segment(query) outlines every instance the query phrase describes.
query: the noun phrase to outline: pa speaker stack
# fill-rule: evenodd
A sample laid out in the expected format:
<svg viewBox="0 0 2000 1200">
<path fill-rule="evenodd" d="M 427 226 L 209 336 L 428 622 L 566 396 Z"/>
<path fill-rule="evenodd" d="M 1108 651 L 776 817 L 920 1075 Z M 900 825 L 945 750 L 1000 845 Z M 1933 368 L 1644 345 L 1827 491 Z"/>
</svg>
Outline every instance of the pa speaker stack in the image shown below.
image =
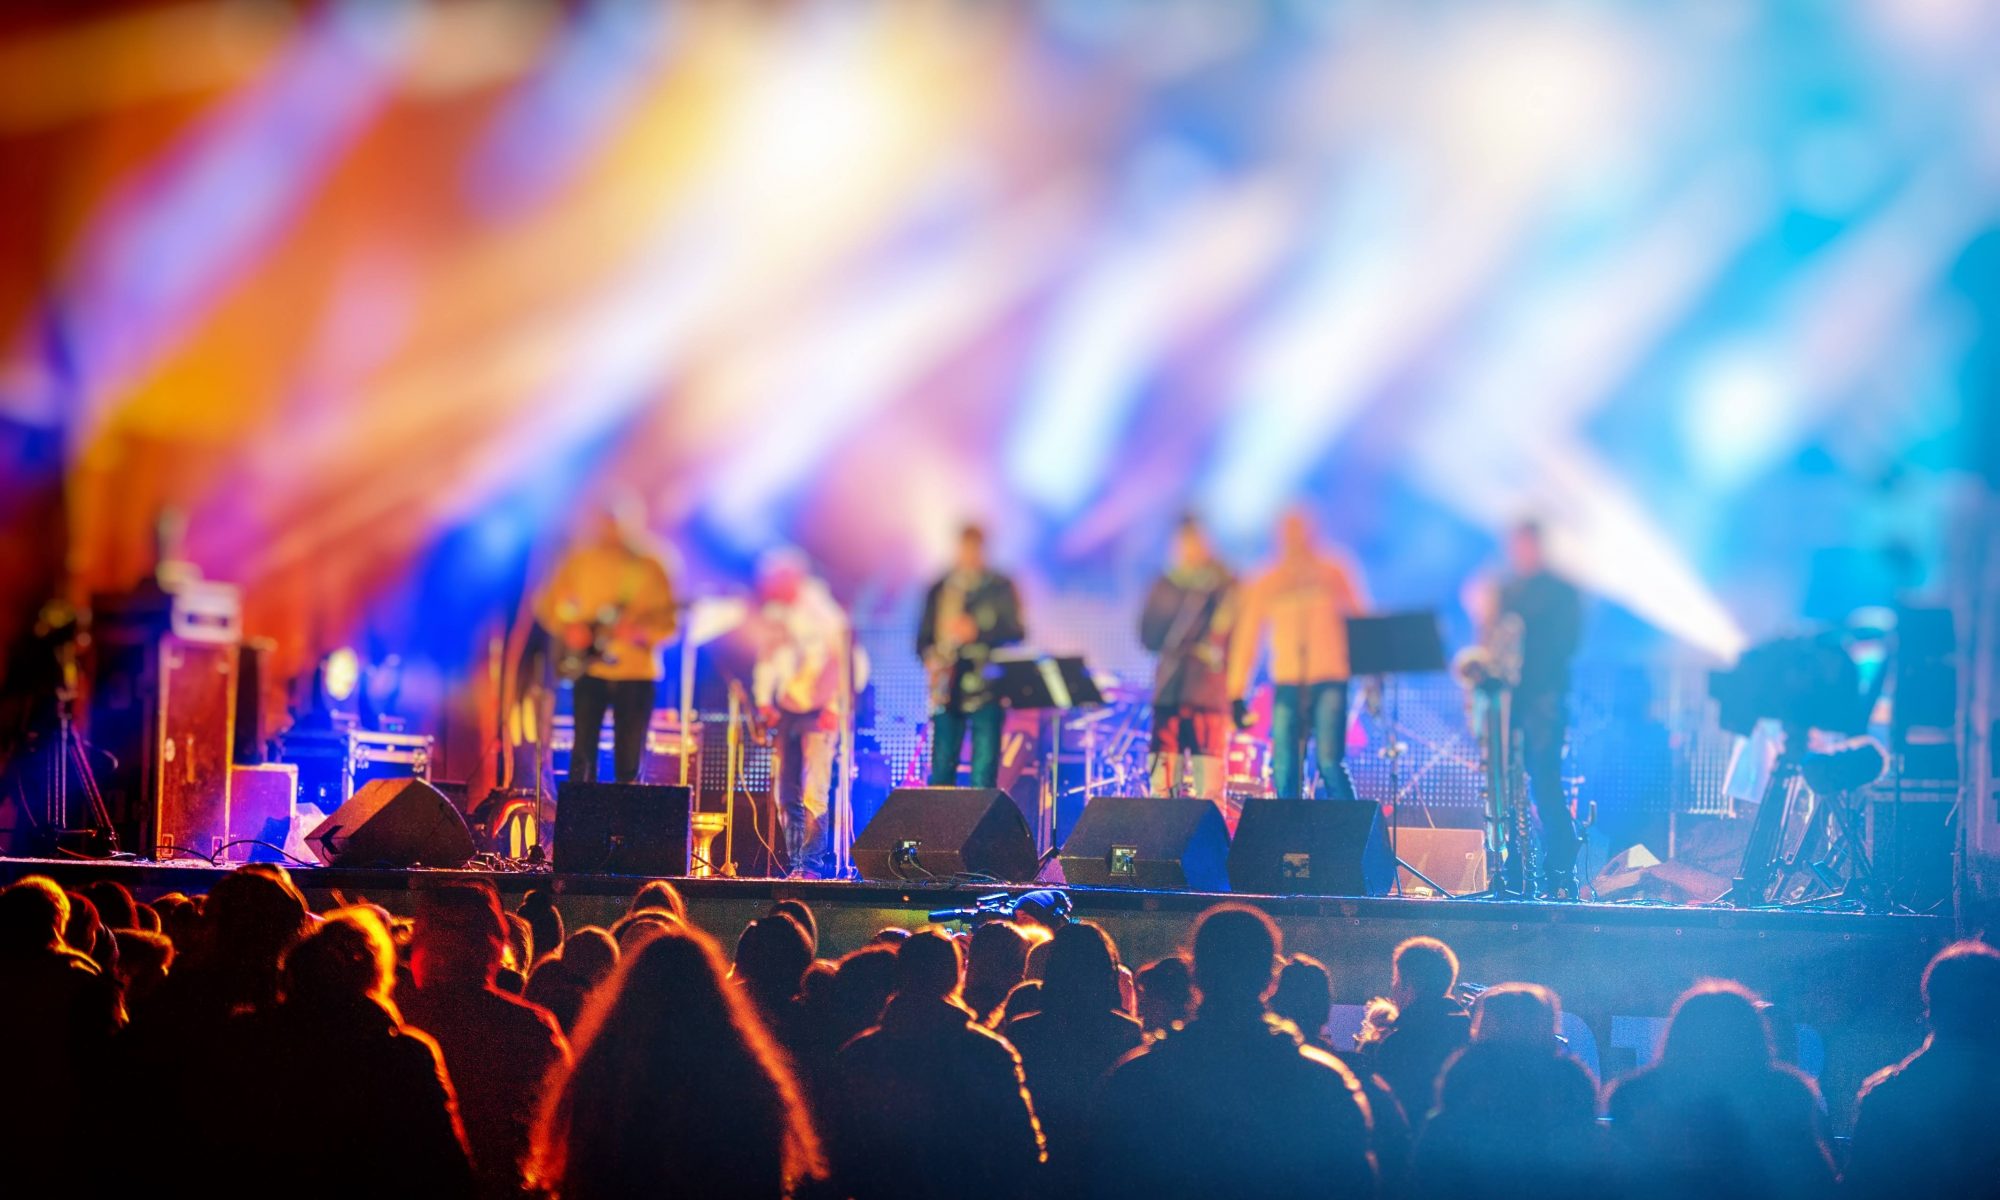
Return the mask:
<svg viewBox="0 0 2000 1200">
<path fill-rule="evenodd" d="M 460 867 L 473 858 L 478 851 L 463 817 L 445 794 L 421 779 L 384 778 L 366 784 L 307 835 L 306 842 L 324 865 L 351 867 Z"/>
<path fill-rule="evenodd" d="M 685 876 L 689 874 L 691 789 L 685 786 L 571 782 L 559 789 L 552 864 L 557 873 L 657 876 Z"/>
<path fill-rule="evenodd" d="M 1007 793 L 998 789 L 960 788 L 925 788 L 894 790 L 851 846 L 851 860 L 863 879 L 880 882 L 915 882 L 974 874 L 1005 882 L 1027 882 L 1035 876 L 1039 863 L 1034 842 L 1018 806 Z"/>
<path fill-rule="evenodd" d="M 1366 896 L 1387 894 L 1393 881 L 1394 865 L 1383 834 L 1379 808 L 1369 801 L 1246 799 L 1229 855 L 1228 874 L 1232 891 L 1280 895 Z"/>
<path fill-rule="evenodd" d="M 1204 798 L 1105 797 L 1090 801 L 1063 847 L 1060 858 L 1065 881 L 1073 885 L 1218 892 L 1229 890 L 1228 870 L 1229 836 L 1219 809 Z"/>
</svg>

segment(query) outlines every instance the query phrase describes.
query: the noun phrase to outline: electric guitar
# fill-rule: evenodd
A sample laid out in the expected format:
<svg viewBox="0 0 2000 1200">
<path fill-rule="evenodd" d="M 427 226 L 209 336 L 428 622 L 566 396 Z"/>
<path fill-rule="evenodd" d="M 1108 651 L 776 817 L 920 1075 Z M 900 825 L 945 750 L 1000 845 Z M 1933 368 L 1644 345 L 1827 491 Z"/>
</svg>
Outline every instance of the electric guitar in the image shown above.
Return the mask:
<svg viewBox="0 0 2000 1200">
<path fill-rule="evenodd" d="M 615 664 L 617 659 L 612 650 L 613 633 L 621 614 L 618 608 L 607 608 L 600 611 L 596 619 L 587 623 L 589 637 L 583 646 L 575 646 L 567 636 L 558 638 L 559 651 L 555 660 L 555 670 L 559 679 L 565 682 L 572 682 L 584 676 L 594 666 L 601 664 Z"/>
</svg>

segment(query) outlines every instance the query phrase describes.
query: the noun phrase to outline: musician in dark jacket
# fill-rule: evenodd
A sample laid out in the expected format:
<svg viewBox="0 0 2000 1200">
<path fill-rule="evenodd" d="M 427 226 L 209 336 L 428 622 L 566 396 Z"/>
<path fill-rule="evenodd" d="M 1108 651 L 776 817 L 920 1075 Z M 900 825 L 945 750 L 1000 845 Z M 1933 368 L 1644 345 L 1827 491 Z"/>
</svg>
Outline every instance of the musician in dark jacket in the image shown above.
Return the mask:
<svg viewBox="0 0 2000 1200">
<path fill-rule="evenodd" d="M 1197 519 L 1185 515 L 1176 528 L 1171 566 L 1153 584 L 1140 620 L 1141 643 L 1158 657 L 1154 688 L 1150 767 L 1154 795 L 1192 794 L 1215 801 L 1222 800 L 1231 720 L 1227 671 L 1229 642 L 1234 614 L 1234 576 L 1220 560 Z M 1190 777 L 1191 789 L 1183 790 L 1183 773 Z"/>
<path fill-rule="evenodd" d="M 1541 824 L 1546 855 L 1546 898 L 1576 900 L 1575 865 L 1581 845 L 1562 780 L 1562 762 L 1567 725 L 1571 662 L 1579 644 L 1584 610 L 1577 588 L 1549 567 L 1541 526 L 1529 520 L 1513 529 L 1506 544 L 1510 578 L 1500 587 L 1498 611 L 1521 622 L 1520 674 L 1511 700 L 1511 721 L 1519 732 L 1532 801 Z M 1517 888 L 1527 881 L 1509 880 Z"/>
<path fill-rule="evenodd" d="M 931 678 L 932 738 L 931 786 L 954 786 L 961 749 L 969 730 L 971 737 L 970 787 L 994 787 L 997 781 L 1003 710 L 982 672 L 996 649 L 1019 642 L 1025 637 L 1019 594 L 1012 580 L 987 565 L 985 531 L 972 523 L 961 529 L 955 566 L 927 592 L 916 648 Z"/>
</svg>

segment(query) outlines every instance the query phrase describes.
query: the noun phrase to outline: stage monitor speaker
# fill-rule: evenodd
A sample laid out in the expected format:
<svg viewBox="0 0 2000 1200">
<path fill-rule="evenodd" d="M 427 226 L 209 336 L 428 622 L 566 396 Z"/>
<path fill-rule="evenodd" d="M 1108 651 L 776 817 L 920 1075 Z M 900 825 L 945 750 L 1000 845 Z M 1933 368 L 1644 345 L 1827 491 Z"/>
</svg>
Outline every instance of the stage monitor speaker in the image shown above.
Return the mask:
<svg viewBox="0 0 2000 1200">
<path fill-rule="evenodd" d="M 690 872 L 690 815 L 693 791 L 686 786 L 606 783 L 564 783 L 559 792 L 552 850 L 554 870 L 560 873 L 602 874 L 648 876 L 687 876 Z"/>
<path fill-rule="evenodd" d="M 1230 851 L 1228 874 L 1232 890 L 1242 893 L 1362 896 L 1387 894 L 1394 878 L 1378 807 L 1369 801 L 1246 799 Z"/>
<path fill-rule="evenodd" d="M 461 867 L 478 852 L 463 817 L 444 794 L 423 780 L 386 777 L 366 784 L 307 835 L 307 842 L 323 864 L 335 866 Z"/>
<path fill-rule="evenodd" d="M 1190 797 L 1102 797 L 1090 800 L 1062 848 L 1060 860 L 1066 882 L 1072 885 L 1219 892 L 1229 891 L 1229 835 L 1221 813 L 1211 801 Z"/>
<path fill-rule="evenodd" d="M 1009 794 L 996 788 L 923 788 L 894 790 L 851 846 L 851 861 L 864 880 L 910 882 L 981 874 L 1003 882 L 1030 882 L 1038 870 L 1039 858 L 1025 819 Z"/>
</svg>

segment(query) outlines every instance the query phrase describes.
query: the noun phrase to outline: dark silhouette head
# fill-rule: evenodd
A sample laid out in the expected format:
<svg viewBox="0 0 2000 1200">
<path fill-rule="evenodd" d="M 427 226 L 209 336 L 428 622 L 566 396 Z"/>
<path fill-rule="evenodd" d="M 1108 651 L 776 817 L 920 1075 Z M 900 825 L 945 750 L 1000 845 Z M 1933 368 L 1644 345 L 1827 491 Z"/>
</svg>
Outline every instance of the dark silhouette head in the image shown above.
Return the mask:
<svg viewBox="0 0 2000 1200">
<path fill-rule="evenodd" d="M 418 987 L 457 982 L 483 985 L 491 982 L 500 967 L 508 939 L 508 927 L 502 915 L 497 893 L 489 883 L 451 883 L 422 892 L 411 940 L 411 969 Z"/>
<path fill-rule="evenodd" d="M 1138 993 L 1139 1017 L 1143 1026 L 1150 1031 L 1168 1028 L 1187 1019 L 1193 1011 L 1193 990 L 1192 971 L 1186 958 L 1178 954 L 1168 956 L 1145 966 L 1138 973 L 1135 980 Z"/>
<path fill-rule="evenodd" d="M 740 935 L 735 952 L 734 977 L 768 1018 L 798 994 L 804 974 L 812 961 L 812 953 L 804 931 L 789 917 L 780 916 L 754 919 Z"/>
<path fill-rule="evenodd" d="M 663 909 L 650 908 L 627 914 L 615 921 L 608 933 L 622 950 L 628 951 L 636 948 L 638 943 L 669 927 L 686 925 L 671 913 Z"/>
<path fill-rule="evenodd" d="M 768 915 L 789 917 L 798 923 L 807 936 L 808 942 L 814 955 L 818 954 L 819 935 L 816 919 L 809 905 L 803 901 L 795 898 L 785 898 L 771 904 Z"/>
<path fill-rule="evenodd" d="M 314 931 L 288 950 L 283 959 L 281 990 L 284 1004 L 319 1009 L 344 1008 L 371 1002 L 393 1011 L 389 996 L 394 983 L 395 950 L 387 925 L 371 908 L 353 907 L 334 911 Z"/>
<path fill-rule="evenodd" d="M 70 899 L 54 881 L 44 876 L 29 875 L 0 890 L 0 955 L 27 955 L 64 946 L 64 932 L 70 919 Z"/>
<path fill-rule="evenodd" d="M 896 953 L 894 948 L 877 945 L 868 945 L 849 953 L 837 962 L 833 977 L 811 997 L 817 1025 L 826 1045 L 836 1048 L 878 1023 L 895 985 Z"/>
<path fill-rule="evenodd" d="M 900 997 L 922 1000 L 957 999 L 962 983 L 962 961 L 958 942 L 947 934 L 936 929 L 924 929 L 911 934 L 898 948 L 895 977 L 895 994 Z"/>
<path fill-rule="evenodd" d="M 628 915 L 650 910 L 665 912 L 684 922 L 687 917 L 685 900 L 674 886 L 666 880 L 651 880 L 642 886 L 635 895 L 628 909 Z"/>
<path fill-rule="evenodd" d="M 1922 977 L 1922 993 L 1931 1028 L 1938 1039 L 1950 1042 L 2000 1042 L 2000 952 L 1980 941 L 1963 940 L 1946 947 L 1931 960 Z"/>
<path fill-rule="evenodd" d="M 1717 980 L 1701 982 L 1680 997 L 1669 1019 L 1660 1057 L 1662 1064 L 1707 1074 L 1730 1073 L 1769 1067 L 1775 1059 L 1770 1029 L 1757 995 L 1735 981 Z"/>
<path fill-rule="evenodd" d="M 1552 990 L 1533 983 L 1504 983 L 1487 989 L 1479 997 L 1475 1007 L 1472 1034 L 1474 1041 L 1554 1048 L 1559 1045 L 1561 1009 L 1559 999 Z"/>
<path fill-rule="evenodd" d="M 546 889 L 539 888 L 528 891 L 517 911 L 529 922 L 533 932 L 532 945 L 537 956 L 556 952 L 563 945 L 565 934 L 564 923 L 560 912 L 555 906 L 552 894 Z"/>
<path fill-rule="evenodd" d="M 1211 907 L 1198 919 L 1193 932 L 1193 977 L 1202 1010 L 1259 1007 L 1272 984 L 1276 959 L 1283 945 L 1277 928 L 1268 915 L 1259 910 L 1234 902 Z"/>
<path fill-rule="evenodd" d="M 139 928 L 138 907 L 130 891 L 121 882 L 100 879 L 87 884 L 79 889 L 80 894 L 92 900 L 102 925 L 113 930 Z"/>
<path fill-rule="evenodd" d="M 1448 997 L 1456 984 L 1460 966 L 1457 956 L 1445 942 L 1434 937 L 1419 936 L 1407 939 L 1398 945 L 1393 954 L 1392 998 L 1400 1008 L 1416 1000 Z"/>
<path fill-rule="evenodd" d="M 68 894 L 69 903 L 68 918 L 63 935 L 65 943 L 72 949 L 100 961 L 103 957 L 104 927 L 96 907 L 87 895 L 76 891 Z"/>
<path fill-rule="evenodd" d="M 1054 933 L 1042 990 L 1042 1011 L 1055 1015 L 1082 1014 L 1122 1008 L 1117 953 L 1109 936 L 1093 921 L 1073 921 Z"/>
<path fill-rule="evenodd" d="M 823 1173 L 819 1143 L 786 1060 L 742 992 L 728 983 L 719 950 L 707 935 L 677 922 L 635 949 L 591 1002 L 578 1026 L 575 1066 L 553 1091 L 534 1135 L 533 1159 L 539 1180 L 564 1195 L 593 1196 L 663 1192 L 673 1194 L 789 1194 L 789 1185 Z"/>
<path fill-rule="evenodd" d="M 1333 1000 L 1332 983 L 1329 972 L 1323 963 L 1309 955 L 1295 954 L 1288 956 L 1279 972 L 1277 984 L 1267 1006 L 1273 1014 L 1295 1025 L 1306 1039 L 1320 1038 L 1330 1019 Z"/>
<path fill-rule="evenodd" d="M 247 975 L 275 971 L 278 960 L 309 928 L 310 909 L 288 875 L 280 870 L 253 870 L 246 867 L 226 875 L 211 889 L 201 915 L 206 945 L 219 966 Z"/>
<path fill-rule="evenodd" d="M 572 933 L 562 944 L 560 959 L 566 972 L 579 985 L 587 989 L 609 977 L 616 968 L 620 957 L 620 946 L 605 930 L 594 926 L 585 926 Z"/>
<path fill-rule="evenodd" d="M 1004 1002 L 1008 993 L 1026 976 L 1031 947 L 1027 935 L 1017 926 L 1007 921 L 990 921 L 979 926 L 966 941 L 963 997 L 966 1005 L 983 1019 Z"/>
</svg>

